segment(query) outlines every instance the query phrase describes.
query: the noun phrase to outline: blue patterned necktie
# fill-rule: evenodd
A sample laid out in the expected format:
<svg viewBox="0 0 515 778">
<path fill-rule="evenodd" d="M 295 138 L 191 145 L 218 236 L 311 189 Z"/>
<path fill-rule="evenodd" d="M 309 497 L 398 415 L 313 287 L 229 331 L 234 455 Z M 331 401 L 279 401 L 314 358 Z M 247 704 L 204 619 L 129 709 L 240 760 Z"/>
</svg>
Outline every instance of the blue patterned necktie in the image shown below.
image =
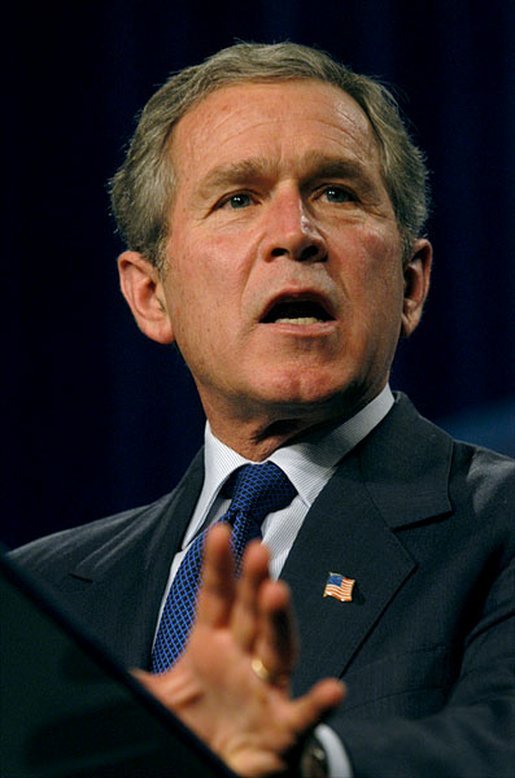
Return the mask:
<svg viewBox="0 0 515 778">
<path fill-rule="evenodd" d="M 289 505 L 297 492 L 283 471 L 271 461 L 260 465 L 246 465 L 237 470 L 233 476 L 234 490 L 228 511 L 219 519 L 219 523 L 229 523 L 233 527 L 231 539 L 237 571 L 239 571 L 245 548 L 250 540 L 261 537 L 261 524 L 265 516 Z M 152 655 L 152 669 L 154 673 L 163 672 L 172 666 L 184 649 L 194 619 L 196 601 L 202 563 L 203 549 L 207 528 L 193 541 L 183 559 L 174 579 L 163 611 Z"/>
</svg>

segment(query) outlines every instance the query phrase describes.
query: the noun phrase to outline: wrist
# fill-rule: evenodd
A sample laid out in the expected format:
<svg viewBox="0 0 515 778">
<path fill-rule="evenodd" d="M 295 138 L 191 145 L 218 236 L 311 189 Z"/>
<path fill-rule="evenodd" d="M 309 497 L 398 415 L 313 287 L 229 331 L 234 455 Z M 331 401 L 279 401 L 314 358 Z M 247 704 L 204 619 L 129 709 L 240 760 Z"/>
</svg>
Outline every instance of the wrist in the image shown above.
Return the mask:
<svg viewBox="0 0 515 778">
<path fill-rule="evenodd" d="M 329 773 L 329 769 L 327 757 L 325 750 L 317 737 L 313 735 L 307 740 L 302 753 L 300 763 L 300 774 L 301 778 L 328 778 Z"/>
</svg>

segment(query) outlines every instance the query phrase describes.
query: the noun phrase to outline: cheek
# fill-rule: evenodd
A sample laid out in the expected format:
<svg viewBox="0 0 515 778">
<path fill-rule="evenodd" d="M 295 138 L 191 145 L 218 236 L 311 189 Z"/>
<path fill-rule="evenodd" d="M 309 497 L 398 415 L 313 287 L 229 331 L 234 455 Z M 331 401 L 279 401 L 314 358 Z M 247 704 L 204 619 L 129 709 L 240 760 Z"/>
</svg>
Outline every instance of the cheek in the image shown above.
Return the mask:
<svg viewBox="0 0 515 778">
<path fill-rule="evenodd" d="M 198 241 L 179 253 L 173 254 L 173 247 L 169 253 L 169 267 L 166 283 L 166 291 L 167 305 L 177 339 L 191 339 L 201 333 L 208 340 L 211 332 L 219 338 L 221 330 L 227 330 L 237 311 L 241 297 L 242 273 L 239 269 L 234 253 L 230 251 L 223 240 L 211 240 L 208 245 L 202 241 Z"/>
<path fill-rule="evenodd" d="M 389 220 L 376 220 L 362 225 L 358 235 L 358 239 L 362 247 L 368 258 L 371 265 L 380 265 L 389 266 L 400 274 L 402 269 L 402 246 L 400 237 L 396 225 Z"/>
<path fill-rule="evenodd" d="M 400 319 L 402 311 L 404 286 L 400 250 L 400 242 L 396 237 L 379 229 L 375 230 L 363 226 L 353 232 L 352 238 L 346 242 L 340 253 L 341 260 L 339 268 L 340 280 L 349 308 L 352 312 L 351 319 L 356 335 L 377 341 L 384 345 L 385 341 L 396 340 L 396 334 L 400 328 Z"/>
<path fill-rule="evenodd" d="M 396 245 L 384 240 L 383 236 L 365 231 L 364 236 L 356 235 L 353 240 L 346 242 L 340 249 L 339 273 L 350 302 L 357 299 L 362 303 L 367 300 L 386 303 L 390 301 L 389 309 L 393 308 L 395 299 L 402 298 L 403 288 L 403 278 L 400 254 Z"/>
</svg>

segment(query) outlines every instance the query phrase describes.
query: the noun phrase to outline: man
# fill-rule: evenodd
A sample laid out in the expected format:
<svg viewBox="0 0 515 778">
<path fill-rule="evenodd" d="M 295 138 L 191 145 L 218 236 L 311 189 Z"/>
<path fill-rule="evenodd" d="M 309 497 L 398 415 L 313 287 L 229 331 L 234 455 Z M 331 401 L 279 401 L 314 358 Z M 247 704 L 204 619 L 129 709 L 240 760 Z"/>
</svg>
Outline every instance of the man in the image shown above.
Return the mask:
<svg viewBox="0 0 515 778">
<path fill-rule="evenodd" d="M 255 733 L 267 731 L 269 751 L 239 760 L 225 752 L 214 734 L 197 729 L 243 775 L 269 775 L 302 769 L 307 776 L 320 769 L 336 776 L 511 776 L 515 715 L 515 634 L 513 506 L 515 469 L 513 461 L 456 442 L 419 416 L 404 396 L 392 397 L 387 380 L 399 337 L 410 335 L 418 325 L 429 288 L 432 248 L 422 232 L 426 213 L 426 174 L 421 154 L 409 139 L 390 94 L 370 79 L 354 74 L 317 51 L 289 44 L 270 46 L 239 44 L 171 78 L 146 105 L 124 164 L 113 181 L 113 207 L 129 249 L 119 257 L 120 285 L 142 332 L 162 344 L 176 343 L 192 373 L 207 416 L 206 446 L 175 491 L 155 504 L 32 544 L 17 557 L 60 592 L 63 599 L 126 665 L 148 668 L 167 647 L 181 608 L 170 606 L 195 555 L 207 554 L 207 584 L 198 604 L 199 621 L 176 665 L 162 675 L 142 680 L 173 706 L 189 668 L 204 681 L 203 702 L 216 687 L 227 711 L 239 688 L 242 711 L 264 696 L 280 737 L 275 741 L 260 709 Z M 289 583 L 300 635 L 300 657 L 291 679 L 302 713 L 289 698 L 293 638 L 287 622 L 288 594 L 267 580 L 267 560 L 250 545 L 239 586 L 232 582 L 227 535 L 218 526 L 206 544 L 202 531 L 232 509 L 226 492 L 249 463 L 270 463 L 284 475 L 294 494 L 287 505 L 270 510 L 256 530 L 270 550 L 270 572 Z M 238 659 L 240 688 L 232 671 L 202 676 L 200 655 L 207 628 L 219 666 L 222 641 Z M 345 679 L 346 698 L 302 752 L 312 727 L 343 698 L 336 681 L 310 689 L 324 675 Z M 194 729 L 204 713 L 191 704 L 183 717 Z M 312 766 L 321 745 L 326 765 Z"/>
</svg>

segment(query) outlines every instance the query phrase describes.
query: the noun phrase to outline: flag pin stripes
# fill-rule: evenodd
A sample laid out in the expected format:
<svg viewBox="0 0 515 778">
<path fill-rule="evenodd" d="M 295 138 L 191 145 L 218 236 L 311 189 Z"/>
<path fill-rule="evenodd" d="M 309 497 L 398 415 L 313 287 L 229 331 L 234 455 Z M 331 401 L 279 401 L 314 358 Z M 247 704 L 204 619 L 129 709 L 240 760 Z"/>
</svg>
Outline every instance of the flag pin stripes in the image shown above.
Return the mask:
<svg viewBox="0 0 515 778">
<path fill-rule="evenodd" d="M 330 572 L 323 592 L 323 597 L 332 597 L 342 602 L 352 602 L 352 593 L 355 583 L 355 579 L 348 578 L 338 573 Z"/>
</svg>

